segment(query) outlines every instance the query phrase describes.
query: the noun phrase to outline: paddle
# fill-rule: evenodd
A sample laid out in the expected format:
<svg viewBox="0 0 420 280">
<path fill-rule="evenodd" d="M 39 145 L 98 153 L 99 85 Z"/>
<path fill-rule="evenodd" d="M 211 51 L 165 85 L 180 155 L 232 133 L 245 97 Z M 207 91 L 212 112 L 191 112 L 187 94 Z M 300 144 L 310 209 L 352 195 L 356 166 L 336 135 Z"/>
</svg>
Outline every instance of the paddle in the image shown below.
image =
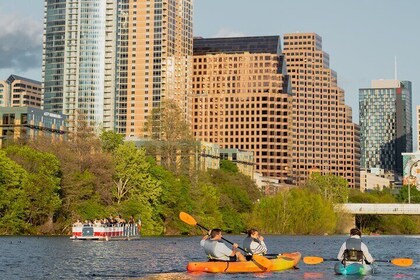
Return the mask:
<svg viewBox="0 0 420 280">
<path fill-rule="evenodd" d="M 182 221 L 190 225 L 194 226 L 198 226 L 203 229 L 207 231 L 210 231 L 207 228 L 197 223 L 195 219 L 190 215 L 184 212 L 180 212 L 179 217 Z M 267 269 L 268 269 L 272 266 L 272 262 L 270 260 L 263 256 L 257 255 L 252 255 L 253 260 L 258 264 L 263 267 Z M 234 244 L 230 241 L 222 237 L 222 241 L 223 240 L 232 245 Z M 239 247 L 238 248 L 244 252 L 246 252 L 243 248 Z"/>
<path fill-rule="evenodd" d="M 391 263 L 397 266 L 406 267 L 411 266 L 413 263 L 413 259 L 407 258 L 393 258 L 395 259 L 387 260 L 375 260 L 375 262 L 382 262 Z M 321 263 L 325 261 L 339 261 L 338 259 L 326 258 L 325 259 L 321 257 L 313 256 L 307 256 L 303 258 L 304 263 L 306 264 L 315 265 Z"/>
</svg>

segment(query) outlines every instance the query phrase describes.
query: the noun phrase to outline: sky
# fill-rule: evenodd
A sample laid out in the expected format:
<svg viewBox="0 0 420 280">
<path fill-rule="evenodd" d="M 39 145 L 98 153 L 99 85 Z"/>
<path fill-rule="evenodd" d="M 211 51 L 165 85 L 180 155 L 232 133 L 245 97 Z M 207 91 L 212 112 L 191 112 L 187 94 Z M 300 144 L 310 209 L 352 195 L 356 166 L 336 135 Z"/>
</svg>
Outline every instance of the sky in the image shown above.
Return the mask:
<svg viewBox="0 0 420 280">
<path fill-rule="evenodd" d="M 414 0 L 245 0 L 194 0 L 194 35 L 207 38 L 214 37 L 282 35 L 287 33 L 304 32 L 313 32 L 319 34 L 323 41 L 323 50 L 330 55 L 330 68 L 337 72 L 338 85 L 345 90 L 345 101 L 353 110 L 353 121 L 358 122 L 358 89 L 370 87 L 371 80 L 382 79 L 394 79 L 397 73 L 397 79 L 411 81 L 413 90 L 413 114 L 415 105 L 420 105 L 420 94 L 416 92 L 420 85 L 420 21 L 420 0 Z M 10 74 L 14 74 L 41 81 L 43 10 L 44 0 L 0 0 L 0 79 L 6 79 Z"/>
</svg>

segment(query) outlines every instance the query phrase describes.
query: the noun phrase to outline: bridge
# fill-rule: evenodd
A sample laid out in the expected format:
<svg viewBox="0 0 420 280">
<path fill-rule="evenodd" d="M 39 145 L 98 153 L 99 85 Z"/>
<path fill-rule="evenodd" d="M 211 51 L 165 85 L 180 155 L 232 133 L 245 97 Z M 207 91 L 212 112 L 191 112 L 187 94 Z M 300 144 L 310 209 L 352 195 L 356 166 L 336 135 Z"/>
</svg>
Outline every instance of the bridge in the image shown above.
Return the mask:
<svg viewBox="0 0 420 280">
<path fill-rule="evenodd" d="M 346 203 L 342 204 L 335 204 L 335 211 L 339 212 L 342 211 L 346 213 L 353 214 L 353 215 L 358 214 L 366 214 L 389 215 L 420 215 L 420 204 L 400 204 L 368 203 Z"/>
<path fill-rule="evenodd" d="M 346 214 L 340 215 L 341 222 L 344 226 L 344 233 L 346 233 L 352 228 L 356 226 L 356 215 L 420 215 L 420 204 L 400 204 L 368 203 L 346 203 L 342 204 L 335 204 L 334 208 L 336 212 L 344 213 Z"/>
</svg>

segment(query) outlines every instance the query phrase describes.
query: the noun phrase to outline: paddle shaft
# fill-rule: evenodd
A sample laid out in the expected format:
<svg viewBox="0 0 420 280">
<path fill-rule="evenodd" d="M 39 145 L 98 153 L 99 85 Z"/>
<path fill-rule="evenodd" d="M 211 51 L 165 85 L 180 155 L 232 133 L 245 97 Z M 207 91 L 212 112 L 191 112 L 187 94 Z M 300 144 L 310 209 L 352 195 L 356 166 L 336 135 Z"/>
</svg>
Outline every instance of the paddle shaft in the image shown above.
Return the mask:
<svg viewBox="0 0 420 280">
<path fill-rule="evenodd" d="M 393 261 L 391 260 L 375 260 L 375 262 L 381 262 L 390 263 Z"/>
<path fill-rule="evenodd" d="M 210 230 L 205 227 L 197 223 L 196 225 L 207 231 L 208 231 Z M 232 245 L 235 244 L 230 241 L 222 237 L 222 241 L 223 240 Z M 238 246 L 237 248 L 243 251 L 244 252 L 246 252 L 244 249 Z"/>
<path fill-rule="evenodd" d="M 373 260 L 376 262 L 381 262 L 390 263 L 393 261 L 391 260 Z M 328 259 L 323 259 L 323 261 L 339 261 L 338 259 L 330 258 L 326 258 Z"/>
</svg>

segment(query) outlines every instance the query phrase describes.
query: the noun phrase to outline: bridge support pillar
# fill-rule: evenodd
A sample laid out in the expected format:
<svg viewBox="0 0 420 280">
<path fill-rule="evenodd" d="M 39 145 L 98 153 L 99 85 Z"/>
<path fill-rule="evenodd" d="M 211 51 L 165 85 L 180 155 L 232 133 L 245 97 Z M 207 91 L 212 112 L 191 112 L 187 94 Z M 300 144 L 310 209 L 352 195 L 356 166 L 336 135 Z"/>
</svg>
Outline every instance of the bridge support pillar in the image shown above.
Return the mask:
<svg viewBox="0 0 420 280">
<path fill-rule="evenodd" d="M 346 213 L 340 213 L 340 214 L 337 219 L 337 232 L 340 233 L 348 234 L 352 228 L 356 227 L 356 220 L 355 215 L 350 214 Z"/>
</svg>

